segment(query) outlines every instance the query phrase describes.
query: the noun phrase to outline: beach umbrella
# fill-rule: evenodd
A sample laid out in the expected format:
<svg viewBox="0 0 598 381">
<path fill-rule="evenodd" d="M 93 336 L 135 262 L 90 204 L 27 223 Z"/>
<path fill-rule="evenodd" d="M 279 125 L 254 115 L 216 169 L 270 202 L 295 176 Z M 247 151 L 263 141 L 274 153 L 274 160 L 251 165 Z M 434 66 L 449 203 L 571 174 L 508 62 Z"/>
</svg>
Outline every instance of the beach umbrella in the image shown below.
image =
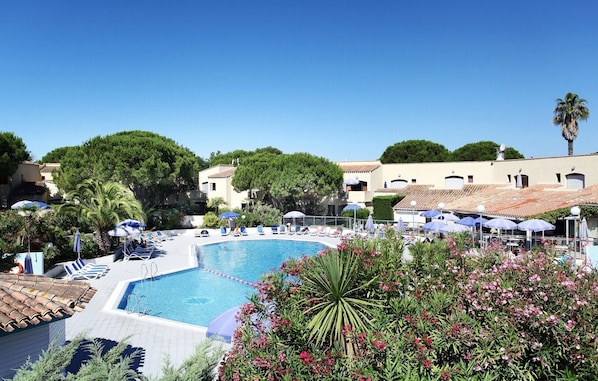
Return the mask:
<svg viewBox="0 0 598 381">
<path fill-rule="evenodd" d="M 516 178 L 516 188 L 522 188 L 523 186 L 522 182 L 522 178 L 521 174 L 518 174 Z"/>
<path fill-rule="evenodd" d="M 517 229 L 517 223 L 514 222 L 510 220 L 502 218 L 497 218 L 489 220 L 487 222 L 483 223 L 483 226 L 489 228 L 493 229 L 506 230 L 512 230 Z"/>
<path fill-rule="evenodd" d="M 123 226 L 135 228 L 140 229 L 145 229 L 146 225 L 141 221 L 131 219 L 127 219 L 120 222 L 115 226 L 119 227 L 123 227 Z"/>
<path fill-rule="evenodd" d="M 343 209 L 343 211 L 353 210 L 354 214 L 354 225 L 352 226 L 355 226 L 356 222 L 356 211 L 362 208 L 361 207 L 359 204 L 355 203 L 353 203 L 346 205 Z"/>
<path fill-rule="evenodd" d="M 16 210 L 14 209 L 30 208 L 47 209 L 51 207 L 48 204 L 38 201 L 21 200 L 11 205 L 11 209 Z"/>
<path fill-rule="evenodd" d="M 402 219 L 403 218 L 399 218 L 399 220 L 397 224 L 397 230 L 402 233 L 404 234 L 406 230 L 405 229 L 404 223 Z"/>
<path fill-rule="evenodd" d="M 448 224 L 446 224 L 438 220 L 434 220 L 423 225 L 422 228 L 425 231 L 440 232 L 444 231 L 442 229 Z"/>
<path fill-rule="evenodd" d="M 361 182 L 357 179 L 346 179 L 344 182 L 345 185 L 356 185 L 360 183 Z"/>
<path fill-rule="evenodd" d="M 475 225 L 475 218 L 468 216 L 463 218 L 462 218 L 458 221 L 456 221 L 456 223 L 464 226 L 471 227 Z"/>
<path fill-rule="evenodd" d="M 587 222 L 586 218 L 583 218 L 580 224 L 579 233 L 579 235 L 581 246 L 582 251 L 585 252 L 585 247 L 589 245 L 589 234 Z"/>
<path fill-rule="evenodd" d="M 365 227 L 364 225 L 365 230 L 370 232 L 374 230 L 374 224 L 373 220 L 372 215 L 369 215 L 367 221 L 366 219 Z"/>
<path fill-rule="evenodd" d="M 226 211 L 228 212 L 224 212 L 219 215 L 219 218 L 227 218 L 225 219 L 232 218 L 236 218 L 240 216 L 240 214 L 232 211 Z"/>
<path fill-rule="evenodd" d="M 441 212 L 437 210 L 428 210 L 421 213 L 420 212 L 420 216 L 422 216 L 426 218 L 432 218 L 441 214 Z"/>
<path fill-rule="evenodd" d="M 220 337 L 228 343 L 230 343 L 235 330 L 241 324 L 237 317 L 240 312 L 240 307 L 236 306 L 225 311 L 210 321 L 207 330 L 206 335 L 208 338 L 213 337 Z"/>
<path fill-rule="evenodd" d="M 295 225 L 295 219 L 298 218 L 304 218 L 305 216 L 305 214 L 300 211 L 289 211 L 291 212 L 287 212 L 284 216 L 283 214 L 283 218 L 292 218 L 293 220 L 293 225 Z"/>
<path fill-rule="evenodd" d="M 33 268 L 32 261 L 30 253 L 27 253 L 27 254 L 24 261 L 24 269 L 23 273 L 26 274 L 33 274 Z"/>
<path fill-rule="evenodd" d="M 81 244 L 81 240 L 80 233 L 79 229 L 77 229 L 75 234 L 74 239 L 73 251 L 77 253 L 78 258 L 80 258 Z"/>
<path fill-rule="evenodd" d="M 129 227 L 125 226 L 118 226 L 108 231 L 108 235 L 115 237 L 127 237 L 135 235 L 140 234 L 140 231 L 134 228 Z"/>
<path fill-rule="evenodd" d="M 543 220 L 537 219 L 529 219 L 531 220 L 526 220 L 517 224 L 517 229 L 524 231 L 537 232 L 541 231 L 554 230 L 556 227 L 552 224 Z"/>
<path fill-rule="evenodd" d="M 441 213 L 443 214 L 439 214 L 433 217 L 433 219 L 437 220 L 450 221 L 456 222 L 460 220 L 459 217 L 458 217 L 453 214 L 449 213 Z"/>
<path fill-rule="evenodd" d="M 447 233 L 456 232 L 462 232 L 471 231 L 471 228 L 464 225 L 463 225 L 455 223 L 453 224 L 444 224 L 445 226 L 441 228 L 441 232 Z"/>
</svg>

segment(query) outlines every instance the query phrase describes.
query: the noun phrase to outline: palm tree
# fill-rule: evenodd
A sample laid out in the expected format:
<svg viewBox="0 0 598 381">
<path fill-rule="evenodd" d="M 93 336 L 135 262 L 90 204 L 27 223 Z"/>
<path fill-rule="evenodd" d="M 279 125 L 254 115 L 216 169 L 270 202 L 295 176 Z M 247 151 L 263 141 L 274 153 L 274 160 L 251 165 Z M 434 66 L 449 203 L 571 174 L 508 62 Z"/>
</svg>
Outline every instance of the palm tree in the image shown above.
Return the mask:
<svg viewBox="0 0 598 381">
<path fill-rule="evenodd" d="M 557 104 L 554 110 L 553 125 L 560 125 L 563 138 L 568 141 L 568 155 L 573 155 L 573 141 L 578 137 L 579 130 L 577 121 L 586 120 L 589 116 L 589 110 L 586 105 L 586 100 L 581 98 L 577 94 L 567 93 L 565 99 L 558 98 L 556 101 Z"/>
<path fill-rule="evenodd" d="M 87 223 L 94 231 L 94 238 L 102 253 L 107 254 L 110 248 L 111 239 L 108 233 L 119 221 L 129 218 L 142 220 L 144 217 L 141 204 L 134 196 L 130 190 L 121 184 L 111 182 L 105 183 L 92 180 L 87 180 L 79 185 L 76 190 L 68 193 L 65 197 L 66 203 L 61 206 L 60 210 L 75 210 L 79 218 Z"/>
<path fill-rule="evenodd" d="M 308 296 L 300 302 L 308 306 L 304 313 L 311 317 L 308 323 L 309 339 L 315 341 L 316 345 L 326 344 L 331 346 L 338 345 L 345 350 L 351 358 L 355 352 L 354 344 L 344 337 L 343 331 L 346 327 L 350 326 L 354 332 L 367 332 L 371 326 L 373 310 L 381 307 L 380 301 L 370 300 L 365 296 L 367 290 L 376 278 L 366 281 L 360 279 L 360 270 L 357 255 L 351 252 L 342 254 L 337 251 L 332 251 L 327 254 L 315 257 L 313 265 L 303 276 L 304 286 Z"/>
</svg>

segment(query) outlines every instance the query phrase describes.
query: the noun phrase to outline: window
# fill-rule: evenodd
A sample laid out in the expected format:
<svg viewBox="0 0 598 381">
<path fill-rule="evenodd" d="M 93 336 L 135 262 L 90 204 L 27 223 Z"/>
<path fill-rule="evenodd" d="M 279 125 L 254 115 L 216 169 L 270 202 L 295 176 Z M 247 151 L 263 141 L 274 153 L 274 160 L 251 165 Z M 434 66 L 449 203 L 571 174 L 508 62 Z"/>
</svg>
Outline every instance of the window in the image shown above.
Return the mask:
<svg viewBox="0 0 598 381">
<path fill-rule="evenodd" d="M 473 175 L 468 175 L 468 183 L 473 183 L 474 181 Z"/>
<path fill-rule="evenodd" d="M 211 191 L 216 191 L 216 183 L 212 183 L 210 184 L 211 186 Z"/>
</svg>

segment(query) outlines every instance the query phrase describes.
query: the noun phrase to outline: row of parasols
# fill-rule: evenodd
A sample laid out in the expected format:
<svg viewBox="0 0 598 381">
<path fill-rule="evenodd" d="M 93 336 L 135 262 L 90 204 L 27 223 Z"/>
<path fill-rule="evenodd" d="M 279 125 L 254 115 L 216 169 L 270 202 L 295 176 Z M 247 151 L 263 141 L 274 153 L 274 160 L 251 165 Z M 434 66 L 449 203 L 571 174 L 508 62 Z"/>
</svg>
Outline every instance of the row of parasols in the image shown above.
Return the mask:
<svg viewBox="0 0 598 381">
<path fill-rule="evenodd" d="M 423 225 L 423 231 L 441 232 L 445 233 L 452 232 L 469 231 L 471 227 L 477 227 L 482 226 L 491 229 L 495 229 L 500 231 L 507 230 L 517 230 L 529 232 L 542 232 L 556 229 L 555 225 L 540 219 L 533 219 L 527 220 L 517 223 L 509 219 L 501 218 L 487 219 L 481 216 L 476 218 L 468 216 L 469 217 L 460 218 L 450 213 L 441 213 L 437 211 L 427 211 L 420 214 L 422 217 L 431 218 L 431 221 Z M 454 223 L 446 224 L 447 220 Z"/>
</svg>

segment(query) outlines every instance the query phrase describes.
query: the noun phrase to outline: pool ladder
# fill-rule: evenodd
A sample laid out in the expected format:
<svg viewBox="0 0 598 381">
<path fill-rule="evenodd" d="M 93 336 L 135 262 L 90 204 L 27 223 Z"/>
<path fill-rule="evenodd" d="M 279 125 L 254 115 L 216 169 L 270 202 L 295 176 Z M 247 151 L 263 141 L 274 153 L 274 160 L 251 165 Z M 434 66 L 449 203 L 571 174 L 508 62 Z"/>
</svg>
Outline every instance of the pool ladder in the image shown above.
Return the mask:
<svg viewBox="0 0 598 381">
<path fill-rule="evenodd" d="M 155 280 L 156 277 L 158 272 L 158 267 L 156 263 L 155 262 L 151 262 L 149 268 L 148 265 L 144 263 L 141 268 L 142 274 L 142 278 L 144 281 L 149 279 L 150 280 Z"/>
<path fill-rule="evenodd" d="M 148 298 L 144 295 L 139 296 L 134 293 L 130 293 L 127 297 L 127 314 L 136 313 L 140 316 L 146 315 L 149 308 L 149 302 Z M 131 304 L 131 299 L 134 299 L 134 304 L 131 309 L 129 307 Z M 142 312 L 142 304 L 144 308 Z"/>
</svg>

